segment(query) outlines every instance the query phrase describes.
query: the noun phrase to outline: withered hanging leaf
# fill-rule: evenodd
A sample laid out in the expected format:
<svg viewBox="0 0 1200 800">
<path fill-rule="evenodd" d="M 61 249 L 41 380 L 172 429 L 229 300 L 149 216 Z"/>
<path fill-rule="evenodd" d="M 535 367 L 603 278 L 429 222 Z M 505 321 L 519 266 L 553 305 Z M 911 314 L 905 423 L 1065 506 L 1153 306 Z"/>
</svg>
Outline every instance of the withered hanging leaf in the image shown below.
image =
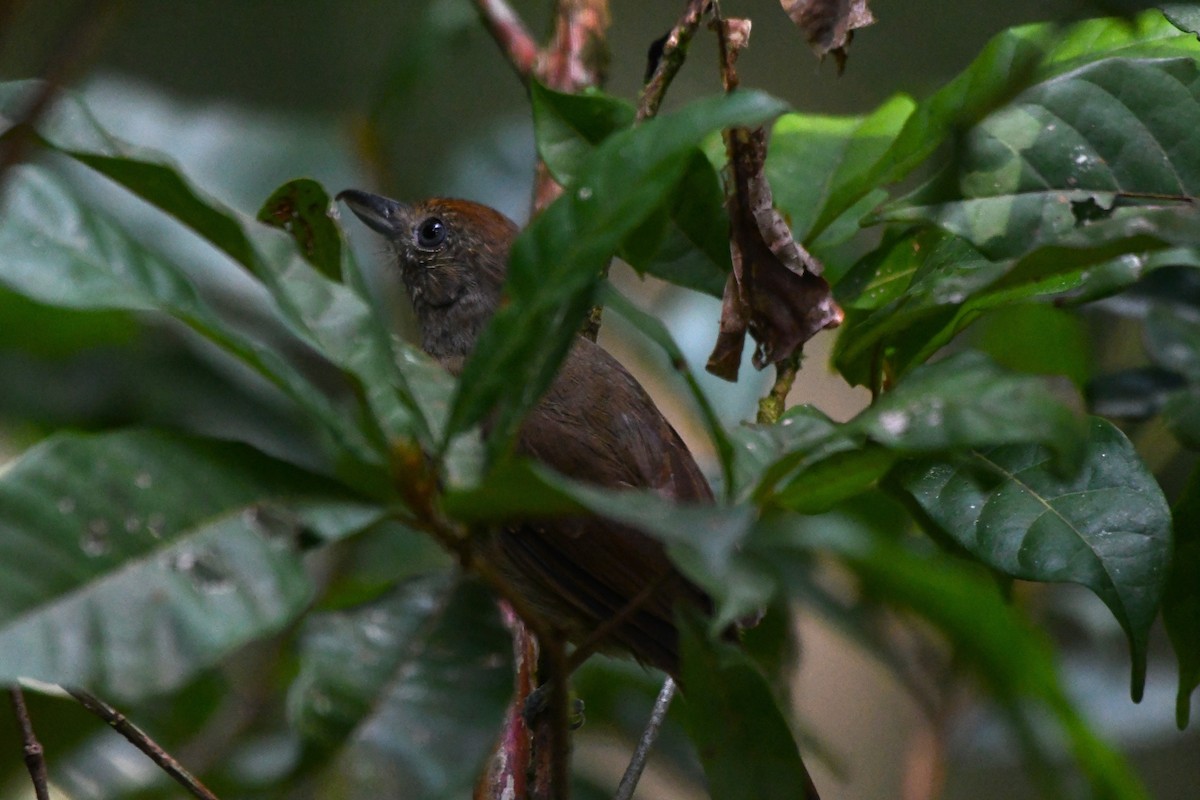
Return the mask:
<svg viewBox="0 0 1200 800">
<path fill-rule="evenodd" d="M 840 324 L 843 315 L 821 273 L 823 267 L 793 237 L 785 221 L 774 207 L 772 192 L 763 171 L 766 153 L 766 134 L 762 126 L 754 129 L 734 128 L 725 132 L 729 162 L 727 184 L 727 203 L 731 224 L 732 272 L 726 284 L 718 338 L 707 365 L 709 372 L 731 381 L 737 378 L 746 331 L 758 342 L 752 362 L 757 369 L 786 360 L 799 351 L 805 342 L 820 330 Z"/>
<path fill-rule="evenodd" d="M 837 61 L 839 74 L 844 67 L 846 55 L 845 49 L 849 44 L 854 30 L 865 27 L 873 23 L 875 19 L 867 4 L 867 0 L 781 0 L 782 7 L 792 20 L 804 33 L 809 44 L 820 57 L 832 53 Z"/>
</svg>

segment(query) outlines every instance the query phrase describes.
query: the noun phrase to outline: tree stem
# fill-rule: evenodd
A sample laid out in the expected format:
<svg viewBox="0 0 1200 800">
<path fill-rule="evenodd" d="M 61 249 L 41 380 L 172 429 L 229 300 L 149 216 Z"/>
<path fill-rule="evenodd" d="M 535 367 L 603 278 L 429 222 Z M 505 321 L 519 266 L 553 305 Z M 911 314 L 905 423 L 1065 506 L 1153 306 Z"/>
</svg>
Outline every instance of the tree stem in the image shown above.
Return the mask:
<svg viewBox="0 0 1200 800">
<path fill-rule="evenodd" d="M 13 686 L 8 690 L 22 739 L 24 760 L 29 773 L 37 800 L 50 800 L 48 785 L 48 777 L 43 748 L 35 734 L 25 701 L 23 690 L 18 686 Z"/>
<path fill-rule="evenodd" d="M 793 385 L 798 371 L 801 355 L 797 352 L 787 359 L 776 364 L 776 379 L 769 393 L 759 401 L 757 419 L 758 424 L 773 424 L 779 421 L 786 408 L 786 399 Z"/>
<path fill-rule="evenodd" d="M 504 54 L 522 82 L 527 83 L 533 72 L 539 56 L 538 46 L 521 19 L 505 0 L 475 0 L 475 4 L 484 25 Z"/>
<path fill-rule="evenodd" d="M 637 121 L 643 121 L 656 115 L 668 88 L 686 59 L 688 45 L 704 16 L 712 4 L 712 0 L 688 0 L 685 12 L 667 36 L 656 64 L 640 95 L 637 111 Z"/>
<path fill-rule="evenodd" d="M 218 800 L 217 796 L 150 737 L 121 713 L 96 696 L 84 690 L 64 687 L 84 708 L 98 716 L 147 756 L 174 780 L 198 800 Z"/>
</svg>

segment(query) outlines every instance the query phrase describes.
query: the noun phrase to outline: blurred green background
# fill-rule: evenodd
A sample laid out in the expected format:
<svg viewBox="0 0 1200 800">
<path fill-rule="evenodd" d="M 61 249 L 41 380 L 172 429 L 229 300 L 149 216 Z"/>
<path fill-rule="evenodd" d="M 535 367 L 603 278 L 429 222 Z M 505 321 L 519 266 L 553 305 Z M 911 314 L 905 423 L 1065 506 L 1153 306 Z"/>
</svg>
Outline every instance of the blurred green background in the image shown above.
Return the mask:
<svg viewBox="0 0 1200 800">
<path fill-rule="evenodd" d="M 169 153 L 200 188 L 251 215 L 275 187 L 293 177 L 311 176 L 333 191 L 355 185 L 409 200 L 433 194 L 462 196 L 494 205 L 520 221 L 528 212 L 534 154 L 531 122 L 523 89 L 482 28 L 469 1 L 251 0 L 84 2 L 0 1 L 0 79 L 64 75 L 106 127 L 129 142 Z M 162 424 L 255 442 L 299 461 L 278 396 L 172 326 L 119 314 L 52 314 L 0 292 L 0 463 L 57 426 L 101 428 L 134 422 Z M 946 798 L 1026 797 L 1012 745 L 995 719 L 964 696 L 960 714 L 932 725 L 882 667 L 812 619 L 803 619 L 804 660 L 797 679 L 803 724 L 830 753 L 834 767 L 817 765 L 826 800 L 922 797 L 923 771 L 947 769 Z M 845 114 L 866 112 L 897 91 L 923 97 L 964 67 L 992 35 L 1013 24 L 1111 13 L 1114 5 L 1050 0 L 998 3 L 879 0 L 872 5 L 879 23 L 856 34 L 845 75 L 838 77 L 833 62 L 819 63 L 774 0 L 723 2 L 725 14 L 753 18 L 751 46 L 740 59 L 743 84 L 768 90 L 803 111 Z M 1124 690 L 1127 666 L 1123 635 L 1095 598 L 1069 589 L 1040 590 L 1029 601 L 1064 646 L 1067 683 L 1100 730 L 1131 754 L 1158 798 L 1200 797 L 1200 738 L 1173 730 L 1174 663 L 1160 640 L 1153 652 L 1146 701 L 1134 707 Z M 613 0 L 609 91 L 632 100 L 641 84 L 648 44 L 672 26 L 683 2 Z M 197 275 L 215 291 L 238 295 L 238 274 L 172 222 L 146 214 L 138 202 L 80 175 L 80 185 L 156 246 L 195 261 Z M 692 361 L 701 367 L 714 338 L 717 303 L 616 273 L 624 288 L 666 320 Z M 658 355 L 612 320 L 603 341 L 640 375 L 690 441 L 703 442 Z M 866 401 L 825 367 L 829 337 L 814 342 L 792 402 L 813 402 L 838 420 L 852 416 Z M 719 88 L 713 44 L 702 32 L 668 97 L 667 108 Z M 593 725 L 582 731 L 576 760 L 582 772 L 608 776 L 620 770 L 625 750 L 610 732 Z M 704 385 L 729 424 L 750 417 L 765 378 L 745 371 L 737 387 L 710 379 Z M 642 797 L 701 797 L 691 777 L 651 771 Z M 518 2 L 514 5 L 537 34 L 548 30 L 551 2 Z M 17 750 L 4 721 L 0 726 L 1 781 L 18 766 Z M 355 226 L 350 226 L 363 261 L 379 268 L 378 247 Z M 396 284 L 381 270 L 374 276 L 380 292 L 396 299 Z M 406 326 L 404 304 L 394 302 L 397 326 Z M 246 325 L 260 324 L 248 303 Z M 940 756 L 935 733 L 950 741 Z"/>
</svg>

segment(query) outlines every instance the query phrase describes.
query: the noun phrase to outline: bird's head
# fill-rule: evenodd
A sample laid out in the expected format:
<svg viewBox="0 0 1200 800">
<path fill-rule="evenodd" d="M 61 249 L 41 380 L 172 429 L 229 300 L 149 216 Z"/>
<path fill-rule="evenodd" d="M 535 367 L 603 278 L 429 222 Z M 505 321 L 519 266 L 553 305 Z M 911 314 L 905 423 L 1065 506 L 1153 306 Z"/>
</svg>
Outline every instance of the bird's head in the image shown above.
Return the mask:
<svg viewBox="0 0 1200 800">
<path fill-rule="evenodd" d="M 464 356 L 471 350 L 480 331 L 499 305 L 509 251 L 518 229 L 514 222 L 490 207 L 464 200 L 435 198 L 408 204 L 359 190 L 346 190 L 337 195 L 365 224 L 386 238 L 417 316 L 424 349 L 436 357 Z"/>
</svg>

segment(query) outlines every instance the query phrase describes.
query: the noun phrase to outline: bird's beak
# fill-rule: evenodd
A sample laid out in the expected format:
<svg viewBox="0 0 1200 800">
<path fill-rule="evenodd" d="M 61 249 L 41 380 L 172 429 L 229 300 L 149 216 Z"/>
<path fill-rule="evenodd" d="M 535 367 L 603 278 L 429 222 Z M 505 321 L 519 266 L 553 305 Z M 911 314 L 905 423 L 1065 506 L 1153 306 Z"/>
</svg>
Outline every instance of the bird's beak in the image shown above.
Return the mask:
<svg viewBox="0 0 1200 800">
<path fill-rule="evenodd" d="M 397 201 L 378 195 L 354 189 L 348 189 L 339 193 L 336 198 L 344 203 L 369 227 L 381 234 L 391 237 L 400 232 L 399 225 L 407 215 L 408 207 Z"/>
</svg>

